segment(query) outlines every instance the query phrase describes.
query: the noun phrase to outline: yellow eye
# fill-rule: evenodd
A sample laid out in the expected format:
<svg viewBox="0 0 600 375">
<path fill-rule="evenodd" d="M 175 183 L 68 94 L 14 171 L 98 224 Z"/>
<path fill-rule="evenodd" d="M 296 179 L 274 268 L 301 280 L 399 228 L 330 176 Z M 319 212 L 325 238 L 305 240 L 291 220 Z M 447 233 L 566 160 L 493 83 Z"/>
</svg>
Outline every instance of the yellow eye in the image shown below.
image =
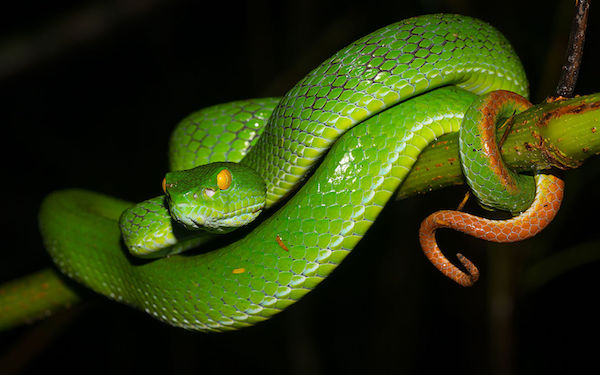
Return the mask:
<svg viewBox="0 0 600 375">
<path fill-rule="evenodd" d="M 163 178 L 162 183 L 162 188 L 164 193 L 166 193 L 166 178 Z"/>
<path fill-rule="evenodd" d="M 217 178 L 217 183 L 218 187 L 222 190 L 226 190 L 231 184 L 232 180 L 232 176 L 229 170 L 228 169 L 224 169 L 218 173 Z"/>
</svg>

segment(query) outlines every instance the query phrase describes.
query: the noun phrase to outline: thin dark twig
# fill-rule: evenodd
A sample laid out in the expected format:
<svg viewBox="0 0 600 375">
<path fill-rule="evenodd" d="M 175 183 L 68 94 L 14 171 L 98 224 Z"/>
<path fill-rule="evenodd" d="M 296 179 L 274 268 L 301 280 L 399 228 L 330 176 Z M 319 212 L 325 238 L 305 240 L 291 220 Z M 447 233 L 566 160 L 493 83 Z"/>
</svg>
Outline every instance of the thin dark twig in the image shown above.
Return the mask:
<svg viewBox="0 0 600 375">
<path fill-rule="evenodd" d="M 575 0 L 575 13 L 573 19 L 567 48 L 566 59 L 561 71 L 561 75 L 555 92 L 555 96 L 560 97 L 573 97 L 583 52 L 589 7 L 589 0 Z"/>
</svg>

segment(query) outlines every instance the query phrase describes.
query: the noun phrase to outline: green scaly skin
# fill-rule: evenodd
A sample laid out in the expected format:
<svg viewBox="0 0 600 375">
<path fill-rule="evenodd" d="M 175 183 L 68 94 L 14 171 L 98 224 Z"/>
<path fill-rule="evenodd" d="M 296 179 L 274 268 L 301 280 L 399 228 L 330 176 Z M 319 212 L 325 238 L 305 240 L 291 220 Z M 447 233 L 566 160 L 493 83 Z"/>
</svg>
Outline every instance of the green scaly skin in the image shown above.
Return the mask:
<svg viewBox="0 0 600 375">
<path fill-rule="evenodd" d="M 600 116 L 600 93 L 570 99 L 539 104 L 515 116 L 511 121 L 512 125 L 503 148 L 503 158 L 510 168 L 521 171 L 547 169 L 553 166 L 564 169 L 578 167 L 589 157 L 600 152 L 600 131 L 598 131 L 598 120 Z M 76 285 L 57 274 L 54 269 L 46 269 L 37 273 L 0 285 L 0 330 L 10 328 L 48 315 L 80 301 L 81 297 L 75 290 Z M 397 200 L 417 194 L 464 182 L 458 158 L 458 133 L 450 133 L 431 143 L 418 157 L 416 163 L 403 181 L 396 195 Z M 101 216 L 107 216 L 111 219 L 110 212 L 118 213 L 128 203 L 108 198 L 98 209 L 103 209 Z M 81 248 L 107 248 L 116 246 L 108 239 L 107 244 L 80 240 Z M 67 199 L 68 205 L 77 210 L 77 205 Z M 59 218 L 64 214 L 57 212 L 55 217 Z M 94 222 L 105 222 L 95 217 Z M 234 112 L 239 115 L 239 109 Z"/>
<path fill-rule="evenodd" d="M 258 142 L 241 162 L 259 172 L 267 184 L 267 208 L 295 188 L 306 173 L 340 135 L 361 121 L 402 101 L 424 92 L 446 85 L 456 85 L 477 94 L 503 89 L 528 97 L 528 85 L 523 68 L 508 41 L 496 30 L 483 22 L 466 17 L 451 15 L 431 15 L 408 19 L 377 30 L 341 50 L 312 71 L 285 95 L 276 108 Z"/>
<path fill-rule="evenodd" d="M 167 173 L 165 180 L 165 188 L 170 212 L 172 217 L 187 228 L 193 230 L 202 228 L 208 231 L 218 233 L 226 233 L 251 222 L 255 219 L 264 207 L 266 187 L 264 182 L 256 172 L 237 163 L 223 162 L 217 162 L 187 170 Z M 231 179 L 223 188 L 219 188 L 217 175 L 222 172 L 227 172 Z"/>
<path fill-rule="evenodd" d="M 244 128 L 238 120 L 226 127 L 207 114 L 208 121 L 202 121 L 203 113 L 195 114 L 180 127 L 186 128 L 175 132 L 170 145 L 175 149 L 172 166 L 175 171 L 219 161 L 238 162 L 258 172 L 267 184 L 267 208 L 295 189 L 308 171 L 338 137 L 351 127 L 373 115 L 411 97 L 443 85 L 455 84 L 481 94 L 501 87 L 527 96 L 527 85 L 522 67 L 507 41 L 495 30 L 477 20 L 451 15 L 433 15 L 406 20 L 379 30 L 361 39 L 334 55 L 310 73 L 282 98 L 271 116 L 263 116 L 270 108 L 260 108 L 260 104 L 272 105 L 273 101 L 267 99 L 256 103 L 257 120 L 246 117 L 251 129 L 267 118 L 265 130 L 249 152 L 245 147 L 251 142 L 240 142 L 231 137 Z M 166 233 L 167 241 L 157 238 L 154 220 L 165 220 L 161 228 L 168 227 L 170 220 L 152 210 L 147 210 L 148 216 L 131 215 L 131 220 L 123 220 L 128 239 L 133 232 L 141 245 L 126 240 L 132 253 L 147 256 L 151 250 L 174 244 L 174 234 Z M 220 126 L 224 131 L 217 157 L 210 147 L 204 152 L 200 151 L 201 141 L 214 145 L 216 136 L 221 133 Z M 225 114 L 228 110 L 222 106 L 206 110 L 210 114 Z M 180 216 L 177 220 L 188 226 L 193 219 Z M 234 103 L 231 111 L 244 110 L 240 103 Z M 241 120 L 245 117 L 241 112 L 236 119 Z M 235 152 L 226 150 L 230 143 Z M 184 250 L 178 243 L 176 251 Z M 196 165 L 186 164 L 192 159 Z M 142 228 L 148 228 L 142 233 L 137 232 Z M 252 139 L 252 135 L 246 135 L 245 139 Z M 212 156 L 203 158 L 197 154 Z"/>
<path fill-rule="evenodd" d="M 254 221 L 264 207 L 266 188 L 264 182 L 256 172 L 236 163 L 226 162 L 216 162 L 196 168 L 168 173 L 165 178 L 165 189 L 169 194 L 147 200 L 125 210 L 120 217 L 119 223 L 123 236 L 124 243 L 132 255 L 145 258 L 173 255 L 202 244 L 212 237 L 205 232 L 224 234 Z M 226 169 L 232 177 L 231 185 L 224 189 L 220 189 L 217 182 L 217 174 Z"/>
<path fill-rule="evenodd" d="M 477 20 L 453 15 L 432 15 L 405 20 L 377 31 L 347 47 L 312 72 L 286 95 L 275 109 L 258 142 L 241 162 L 256 169 L 267 183 L 267 204 L 271 205 L 297 185 L 306 171 L 341 134 L 353 128 L 335 144 L 314 174 L 288 202 L 243 239 L 213 252 L 191 256 L 176 256 L 136 265 L 123 253 L 117 217 L 132 204 L 90 192 L 70 190 L 53 193 L 43 203 L 40 213 L 40 228 L 48 250 L 61 271 L 95 291 L 138 308 L 170 324 L 196 330 L 220 331 L 244 327 L 265 319 L 282 310 L 311 290 L 337 266 L 362 237 L 410 170 L 420 152 L 437 137 L 457 130 L 472 96 L 457 89 L 447 88 L 405 100 L 441 86 L 454 84 L 479 94 L 502 88 L 527 96 L 527 85 L 522 67 L 508 43 L 496 30 Z M 393 111 L 386 111 L 368 120 L 370 116 L 401 102 Z"/>
<path fill-rule="evenodd" d="M 535 196 L 536 186 L 533 176 L 517 173 L 507 168 L 499 157 L 499 162 L 502 167 L 497 167 L 491 159 L 497 154 L 482 159 L 480 154 L 485 149 L 484 142 L 484 136 L 487 128 L 483 125 L 492 116 L 479 110 L 482 106 L 490 101 L 491 96 L 482 95 L 475 100 L 465 115 L 465 119 L 459 131 L 461 141 L 459 145 L 461 163 L 466 181 L 483 207 L 508 211 L 517 214 L 526 210 L 531 204 Z M 497 123 L 501 124 L 517 113 L 527 110 L 531 105 L 526 99 L 521 101 L 508 101 L 493 103 L 497 111 Z M 497 139 L 495 132 L 489 139 Z"/>
<path fill-rule="evenodd" d="M 174 225 L 164 196 L 158 196 L 139 203 L 124 210 L 120 216 L 119 223 L 122 232 L 124 244 L 132 255 L 143 258 L 157 258 L 180 253 L 192 247 L 201 245 L 210 236 L 208 232 L 191 232 Z"/>
<path fill-rule="evenodd" d="M 206 331 L 222 331 L 252 325 L 281 311 L 311 290 L 335 268 L 358 242 L 409 171 L 421 149 L 434 139 L 444 134 L 458 130 L 464 113 L 472 100 L 472 95 L 454 88 L 444 88 L 403 103 L 393 111 L 367 121 L 354 128 L 336 144 L 312 177 L 285 205 L 241 240 L 215 251 L 191 256 L 175 256 L 133 266 L 121 245 L 117 220 L 122 210 L 131 204 L 86 191 L 60 191 L 48 196 L 41 209 L 40 221 L 47 248 L 60 269 L 70 277 L 113 299 L 132 305 L 170 324 L 190 329 Z M 114 212 L 96 212 L 110 205 L 114 206 Z M 286 244 L 287 251 L 278 244 L 277 236 Z M 92 246 L 103 251 L 86 252 Z"/>
</svg>

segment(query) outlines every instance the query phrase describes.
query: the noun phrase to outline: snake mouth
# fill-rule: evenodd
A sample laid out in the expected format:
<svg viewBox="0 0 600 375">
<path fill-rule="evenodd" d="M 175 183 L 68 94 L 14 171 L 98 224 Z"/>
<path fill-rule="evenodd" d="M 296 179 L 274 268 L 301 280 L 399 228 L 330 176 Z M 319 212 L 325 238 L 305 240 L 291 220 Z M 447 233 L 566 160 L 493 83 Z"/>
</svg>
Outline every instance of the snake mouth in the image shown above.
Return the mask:
<svg viewBox="0 0 600 375">
<path fill-rule="evenodd" d="M 217 212 L 218 216 L 204 214 L 195 217 L 187 216 L 186 218 L 187 226 L 191 227 L 194 229 L 200 229 L 213 232 L 228 232 L 247 224 L 253 221 L 262 211 L 264 207 L 264 203 L 258 203 L 246 208 L 247 209 L 228 212 Z"/>
<path fill-rule="evenodd" d="M 190 221 L 194 224 L 195 228 L 200 229 L 204 228 L 205 227 L 204 223 L 201 222 L 194 219 L 190 219 Z"/>
<path fill-rule="evenodd" d="M 202 217 L 203 220 L 194 219 L 190 218 L 190 222 L 193 223 L 194 229 L 198 229 L 210 232 L 219 233 L 224 233 L 228 232 L 232 230 L 232 228 L 223 225 L 217 220 L 210 220 L 210 218 Z"/>
</svg>

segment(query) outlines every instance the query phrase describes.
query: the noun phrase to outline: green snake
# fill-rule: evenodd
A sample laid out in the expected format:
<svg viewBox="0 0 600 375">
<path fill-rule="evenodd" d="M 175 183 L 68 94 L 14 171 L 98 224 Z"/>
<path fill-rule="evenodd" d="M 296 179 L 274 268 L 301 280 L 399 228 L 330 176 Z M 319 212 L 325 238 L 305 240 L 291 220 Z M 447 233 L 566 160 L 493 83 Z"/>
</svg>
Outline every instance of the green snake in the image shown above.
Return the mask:
<svg viewBox="0 0 600 375">
<path fill-rule="evenodd" d="M 215 239 L 211 234 L 192 235 L 182 231 L 167 216 L 169 208 L 164 196 L 155 198 L 141 206 L 84 190 L 57 191 L 46 198 L 40 210 L 40 226 L 45 245 L 60 271 L 97 292 L 137 308 L 171 325 L 202 331 L 224 331 L 252 325 L 283 310 L 309 292 L 334 270 L 357 244 L 405 178 L 421 151 L 436 138 L 459 130 L 462 120 L 477 95 L 503 89 L 527 97 L 528 87 L 524 71 L 510 44 L 496 29 L 481 21 L 464 16 L 440 14 L 410 18 L 377 30 L 336 53 L 301 80 L 284 97 L 233 102 L 204 109 L 184 119 L 173 133 L 170 146 L 170 169 L 178 171 L 216 162 L 239 163 L 246 170 L 254 170 L 266 186 L 265 205 L 270 215 L 242 239 L 207 252 L 193 252 L 152 260 L 137 260 L 127 253 L 118 221 L 137 228 L 132 232 L 148 230 L 130 243 L 141 241 L 159 242 L 158 247 L 194 247 Z M 154 214 L 167 219 L 167 241 L 152 226 Z M 478 198 L 492 203 L 496 192 L 484 187 Z M 184 185 L 176 175 L 165 183 L 166 190 Z M 484 181 L 495 177 L 492 168 L 479 169 Z M 207 174 L 214 185 L 222 167 Z M 531 205 L 531 195 L 516 211 Z M 158 254 L 177 253 L 183 248 L 175 248 Z M 476 161 L 487 158 L 478 153 Z M 235 170 L 231 181 L 238 181 Z"/>
</svg>

